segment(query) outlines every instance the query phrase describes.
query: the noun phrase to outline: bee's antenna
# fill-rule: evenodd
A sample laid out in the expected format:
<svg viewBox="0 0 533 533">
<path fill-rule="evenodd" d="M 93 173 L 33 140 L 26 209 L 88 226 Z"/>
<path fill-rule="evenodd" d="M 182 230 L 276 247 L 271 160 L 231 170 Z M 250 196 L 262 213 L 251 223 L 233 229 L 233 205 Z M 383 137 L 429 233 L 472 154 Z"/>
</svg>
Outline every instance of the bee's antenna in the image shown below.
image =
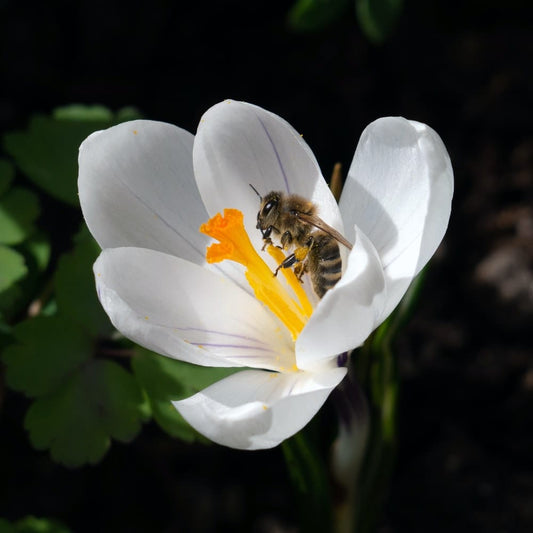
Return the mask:
<svg viewBox="0 0 533 533">
<path fill-rule="evenodd" d="M 252 184 L 249 184 L 250 186 L 260 199 L 262 201 L 263 198 L 262 197 L 257 190 Z"/>
</svg>

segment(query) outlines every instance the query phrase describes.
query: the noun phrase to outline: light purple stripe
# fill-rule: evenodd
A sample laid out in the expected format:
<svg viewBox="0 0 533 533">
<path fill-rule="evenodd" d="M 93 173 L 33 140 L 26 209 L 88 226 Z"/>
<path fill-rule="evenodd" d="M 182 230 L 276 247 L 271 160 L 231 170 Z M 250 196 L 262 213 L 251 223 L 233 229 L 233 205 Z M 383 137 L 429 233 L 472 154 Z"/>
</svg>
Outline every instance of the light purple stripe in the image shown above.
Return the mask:
<svg viewBox="0 0 533 533">
<path fill-rule="evenodd" d="M 192 327 L 175 327 L 174 329 L 181 331 L 194 331 L 207 334 L 224 336 L 237 339 L 252 341 L 262 345 L 268 346 L 268 344 L 255 338 L 247 336 L 231 333 L 200 328 Z M 198 344 L 203 344 L 202 342 Z"/>
<path fill-rule="evenodd" d="M 142 205 L 168 228 L 170 229 L 192 248 L 193 250 L 199 254 L 202 259 L 205 257 L 205 252 L 197 248 L 196 246 L 174 227 L 172 226 L 164 219 L 148 204 L 143 200 L 124 180 L 120 180 L 123 185 L 133 196 Z"/>
<path fill-rule="evenodd" d="M 244 349 L 260 351 L 265 352 L 274 352 L 273 350 L 265 348 L 261 348 L 256 346 L 238 345 L 226 344 L 211 343 L 197 342 L 189 342 L 189 344 L 200 346 L 206 346 L 220 348 L 229 348 Z"/>
<path fill-rule="evenodd" d="M 285 182 L 286 192 L 290 194 L 291 193 L 287 176 L 285 171 L 279 154 L 271 136 L 267 128 L 259 116 L 257 118 L 265 132 L 270 142 L 275 154 L 278 161 L 279 166 Z"/>
</svg>

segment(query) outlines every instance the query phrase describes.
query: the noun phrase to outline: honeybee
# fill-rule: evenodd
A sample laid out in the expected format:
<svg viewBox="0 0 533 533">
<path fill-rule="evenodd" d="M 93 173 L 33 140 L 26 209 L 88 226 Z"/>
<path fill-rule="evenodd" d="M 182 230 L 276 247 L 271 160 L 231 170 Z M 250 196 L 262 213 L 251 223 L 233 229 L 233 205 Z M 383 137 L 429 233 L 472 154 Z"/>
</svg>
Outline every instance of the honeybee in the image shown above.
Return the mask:
<svg viewBox="0 0 533 533">
<path fill-rule="evenodd" d="M 294 249 L 279 265 L 274 272 L 275 276 L 280 269 L 294 267 L 294 271 L 300 282 L 304 273 L 309 273 L 314 291 L 320 298 L 340 280 L 342 273 L 342 262 L 339 247 L 339 243 L 351 250 L 353 245 L 337 231 L 324 222 L 317 214 L 318 208 L 314 203 L 296 194 L 286 194 L 282 192 L 273 191 L 262 197 L 252 185 L 251 186 L 261 200 L 257 218 L 256 228 L 260 230 L 265 244 L 263 249 L 269 244 L 273 244 L 271 237 L 275 234 L 279 237 L 280 248 L 285 250 Z"/>
</svg>

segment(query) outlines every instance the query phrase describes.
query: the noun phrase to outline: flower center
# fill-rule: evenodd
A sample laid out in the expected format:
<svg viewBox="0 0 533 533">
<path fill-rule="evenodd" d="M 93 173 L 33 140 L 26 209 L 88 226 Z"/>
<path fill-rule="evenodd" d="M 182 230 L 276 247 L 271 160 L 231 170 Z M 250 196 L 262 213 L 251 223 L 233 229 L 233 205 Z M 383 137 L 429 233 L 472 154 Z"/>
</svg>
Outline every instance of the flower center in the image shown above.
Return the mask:
<svg viewBox="0 0 533 533">
<path fill-rule="evenodd" d="M 246 267 L 245 274 L 248 282 L 252 288 L 257 299 L 266 305 L 286 326 L 295 341 L 312 313 L 313 308 L 304 290 L 291 268 L 280 269 L 293 293 L 292 295 L 281 283 L 254 248 L 244 227 L 242 212 L 236 209 L 224 209 L 224 215 L 217 214 L 199 228 L 201 232 L 220 241 L 209 246 L 206 253 L 206 259 L 208 263 L 216 263 L 227 259 L 235 261 Z M 280 264 L 285 258 L 283 251 L 270 244 L 267 249 L 268 253 Z"/>
</svg>

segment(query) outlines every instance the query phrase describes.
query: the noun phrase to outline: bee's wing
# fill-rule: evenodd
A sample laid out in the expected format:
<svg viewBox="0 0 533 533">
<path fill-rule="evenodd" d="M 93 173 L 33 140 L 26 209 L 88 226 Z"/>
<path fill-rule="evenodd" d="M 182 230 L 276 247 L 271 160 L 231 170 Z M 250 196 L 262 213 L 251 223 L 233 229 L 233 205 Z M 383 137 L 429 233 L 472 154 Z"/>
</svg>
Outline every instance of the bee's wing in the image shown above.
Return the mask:
<svg viewBox="0 0 533 533">
<path fill-rule="evenodd" d="M 328 234 L 351 251 L 353 245 L 341 234 L 336 230 L 327 224 L 319 217 L 315 215 L 305 213 L 298 211 L 297 215 L 299 219 L 307 223 Z"/>
</svg>

